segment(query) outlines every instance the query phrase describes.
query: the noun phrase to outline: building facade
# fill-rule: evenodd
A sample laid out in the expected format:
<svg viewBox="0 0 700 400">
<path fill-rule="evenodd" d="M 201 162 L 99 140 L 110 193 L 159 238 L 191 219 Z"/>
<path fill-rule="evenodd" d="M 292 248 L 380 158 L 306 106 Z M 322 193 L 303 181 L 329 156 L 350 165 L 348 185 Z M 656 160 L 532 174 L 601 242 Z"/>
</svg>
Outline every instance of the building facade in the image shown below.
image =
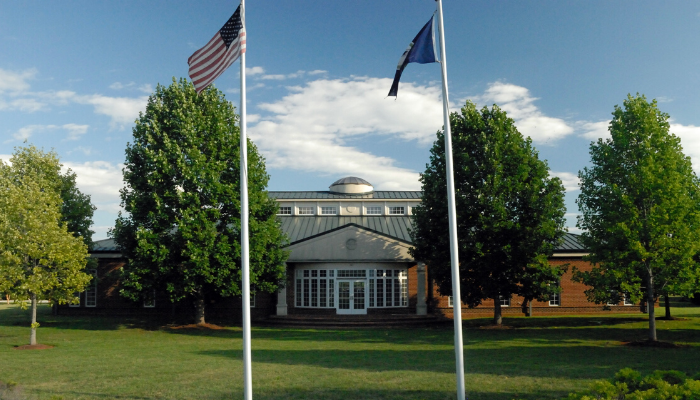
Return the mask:
<svg viewBox="0 0 700 400">
<path fill-rule="evenodd" d="M 431 279 L 429 266 L 411 256 L 411 216 L 414 208 L 421 203 L 421 191 L 375 191 L 370 183 L 360 178 L 348 177 L 334 182 L 327 191 L 273 191 L 268 194 L 280 204 L 278 216 L 282 229 L 289 239 L 286 280 L 276 294 L 259 294 L 255 296 L 252 317 L 260 319 L 273 315 L 341 315 L 406 314 L 452 316 L 452 297 L 439 294 Z M 521 298 L 500 299 L 503 315 L 522 315 L 532 309 L 533 314 L 573 314 L 603 312 L 639 312 L 639 307 L 627 301 L 603 306 L 589 302 L 584 293 L 587 286 L 571 281 L 572 267 L 588 271 L 592 266 L 582 259 L 587 253 L 575 235 L 567 233 L 550 259 L 550 264 L 569 266 L 561 281 L 562 292 L 543 302 L 535 301 L 529 308 Z M 92 257 L 99 258 L 99 267 L 94 271 L 96 284 L 81 295 L 81 305 L 66 308 L 72 311 L 90 308 L 107 312 L 163 311 L 174 306 L 157 294 L 152 304 L 135 304 L 119 297 L 117 271 L 125 261 L 111 239 L 96 242 Z M 241 299 L 228 299 L 208 307 L 208 313 L 240 314 Z M 464 317 L 489 316 L 493 314 L 493 300 L 487 300 L 475 308 L 462 307 Z"/>
</svg>

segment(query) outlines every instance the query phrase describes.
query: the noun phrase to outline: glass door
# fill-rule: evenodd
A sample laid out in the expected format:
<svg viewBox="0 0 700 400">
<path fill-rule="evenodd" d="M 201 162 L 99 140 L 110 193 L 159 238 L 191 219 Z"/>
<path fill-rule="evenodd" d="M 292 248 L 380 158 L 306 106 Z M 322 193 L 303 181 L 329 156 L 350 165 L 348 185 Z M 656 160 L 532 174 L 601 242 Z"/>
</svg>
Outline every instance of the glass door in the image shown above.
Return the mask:
<svg viewBox="0 0 700 400">
<path fill-rule="evenodd" d="M 337 280 L 338 288 L 338 301 L 337 314 L 366 314 L 366 297 L 365 292 L 366 284 L 365 280 L 345 281 L 347 280 Z"/>
</svg>

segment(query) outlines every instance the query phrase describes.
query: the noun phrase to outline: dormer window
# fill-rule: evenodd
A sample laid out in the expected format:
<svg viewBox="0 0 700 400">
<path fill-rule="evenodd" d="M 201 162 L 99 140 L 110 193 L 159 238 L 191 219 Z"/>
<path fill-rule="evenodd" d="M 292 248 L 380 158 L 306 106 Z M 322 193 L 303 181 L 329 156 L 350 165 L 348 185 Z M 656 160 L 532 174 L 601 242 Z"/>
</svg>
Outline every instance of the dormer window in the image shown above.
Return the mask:
<svg viewBox="0 0 700 400">
<path fill-rule="evenodd" d="M 366 214 L 369 215 L 381 215 L 382 213 L 382 207 L 380 206 L 369 206 L 368 205 Z"/>
<path fill-rule="evenodd" d="M 404 215 L 405 213 L 405 207 L 401 206 L 391 206 L 393 207 L 389 207 L 389 214 L 392 215 Z"/>
<path fill-rule="evenodd" d="M 292 213 L 292 207 L 279 207 L 278 215 L 291 215 Z"/>
<path fill-rule="evenodd" d="M 337 209 L 336 207 L 328 206 L 322 206 L 321 209 L 321 215 L 337 215 Z"/>
<path fill-rule="evenodd" d="M 314 215 L 314 207 L 310 206 L 301 206 L 297 209 L 299 210 L 299 215 Z"/>
</svg>

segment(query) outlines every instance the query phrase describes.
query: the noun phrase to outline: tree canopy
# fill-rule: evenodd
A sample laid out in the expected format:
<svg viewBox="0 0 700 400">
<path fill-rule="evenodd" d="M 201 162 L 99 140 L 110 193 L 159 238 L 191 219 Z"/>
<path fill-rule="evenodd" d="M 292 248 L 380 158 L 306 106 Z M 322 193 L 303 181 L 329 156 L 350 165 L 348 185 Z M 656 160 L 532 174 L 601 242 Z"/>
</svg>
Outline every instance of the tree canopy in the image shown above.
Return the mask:
<svg viewBox="0 0 700 400">
<path fill-rule="evenodd" d="M 11 166 L 0 162 L 0 285 L 17 300 L 22 302 L 30 300 L 32 304 L 32 319 L 30 344 L 36 344 L 36 306 L 38 299 L 47 299 L 62 303 L 76 302 L 75 292 L 83 291 L 93 277 L 83 272 L 88 259 L 87 246 L 80 237 L 75 236 L 69 232 L 60 212 L 62 203 L 55 174 L 44 174 L 36 172 L 44 166 L 58 164 L 54 154 L 44 153 L 32 158 L 35 162 L 26 163 L 13 157 Z"/>
<path fill-rule="evenodd" d="M 62 165 L 59 160 L 58 156 L 54 151 L 46 152 L 37 148 L 33 145 L 28 146 L 16 148 L 11 159 L 12 167 L 16 174 L 23 176 L 30 176 L 41 177 L 51 189 L 59 193 L 62 201 L 61 206 L 61 220 L 67 224 L 68 231 L 81 238 L 88 247 L 92 248 L 92 236 L 93 232 L 90 228 L 93 223 L 92 218 L 96 208 L 91 202 L 90 196 L 81 192 L 77 186 L 76 180 L 77 176 L 70 168 L 65 173 L 61 172 Z"/>
<path fill-rule="evenodd" d="M 453 151 L 459 250 L 461 299 L 468 307 L 476 307 L 485 299 L 495 299 L 495 323 L 501 324 L 500 298 L 509 299 L 512 294 L 520 294 L 527 298 L 545 299 L 559 290 L 556 284 L 563 272 L 560 268 L 550 266 L 547 261 L 564 232 L 564 189 L 560 179 L 550 176 L 546 161 L 540 160 L 529 138 L 524 138 L 504 111 L 495 106 L 478 111 L 473 103 L 467 102 L 460 113 L 452 113 L 450 117 Z M 415 207 L 412 256 L 427 263 L 441 295 L 452 294 L 444 141 L 444 131 L 438 131 L 436 140 L 432 148 L 430 161 L 421 177 L 423 196 L 421 206 Z"/>
<path fill-rule="evenodd" d="M 669 131 L 669 115 L 658 110 L 656 101 L 648 102 L 644 95 L 628 96 L 621 107 L 616 105 L 609 127 L 610 137 L 590 144 L 591 166 L 579 172 L 581 192 L 577 201 L 581 212 L 577 226 L 583 230 L 582 241 L 590 251 L 589 259 L 595 266 L 591 272 L 576 272 L 575 278 L 592 287 L 586 293 L 589 299 L 598 303 L 617 302 L 623 294 L 629 295 L 634 302 L 645 298 L 649 306 L 649 340 L 656 340 L 654 303 L 659 294 L 671 289 L 677 294 L 690 294 L 697 285 L 700 273 L 696 259 L 700 245 L 700 195 L 697 177 L 693 171 L 690 159 L 683 154 L 680 139 Z"/>
<path fill-rule="evenodd" d="M 128 261 L 123 269 L 122 294 L 134 300 L 143 300 L 155 291 L 167 293 L 173 303 L 187 298 L 195 303 L 196 323 L 204 323 L 204 303 L 219 298 L 241 295 L 240 198 L 239 135 L 238 118 L 233 107 L 220 91 L 211 86 L 198 95 L 189 80 L 174 80 L 169 87 L 159 85 L 149 99 L 145 113 L 141 114 L 133 130 L 133 143 L 127 144 L 125 165 L 123 172 L 125 186 L 121 193 L 121 202 L 124 212 L 120 214 L 111 233 Z M 250 220 L 250 281 L 258 292 L 273 292 L 284 276 L 287 253 L 283 249 L 286 239 L 276 218 L 277 203 L 267 195 L 266 188 L 269 179 L 263 158 L 253 143 L 248 139 L 248 177 Z"/>
</svg>

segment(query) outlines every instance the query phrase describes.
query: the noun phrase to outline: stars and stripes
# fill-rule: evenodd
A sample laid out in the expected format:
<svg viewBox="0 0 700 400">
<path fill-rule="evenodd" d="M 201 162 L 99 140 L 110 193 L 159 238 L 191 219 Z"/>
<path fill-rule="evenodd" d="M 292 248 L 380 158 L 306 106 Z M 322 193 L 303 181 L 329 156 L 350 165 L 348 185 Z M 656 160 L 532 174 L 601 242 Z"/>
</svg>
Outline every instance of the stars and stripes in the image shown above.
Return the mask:
<svg viewBox="0 0 700 400">
<path fill-rule="evenodd" d="M 197 93 L 201 92 L 217 78 L 232 64 L 233 64 L 246 49 L 246 33 L 244 21 L 244 12 L 240 5 L 231 17 L 206 45 L 190 56 L 188 60 L 189 70 L 189 75 L 194 84 Z"/>
</svg>

